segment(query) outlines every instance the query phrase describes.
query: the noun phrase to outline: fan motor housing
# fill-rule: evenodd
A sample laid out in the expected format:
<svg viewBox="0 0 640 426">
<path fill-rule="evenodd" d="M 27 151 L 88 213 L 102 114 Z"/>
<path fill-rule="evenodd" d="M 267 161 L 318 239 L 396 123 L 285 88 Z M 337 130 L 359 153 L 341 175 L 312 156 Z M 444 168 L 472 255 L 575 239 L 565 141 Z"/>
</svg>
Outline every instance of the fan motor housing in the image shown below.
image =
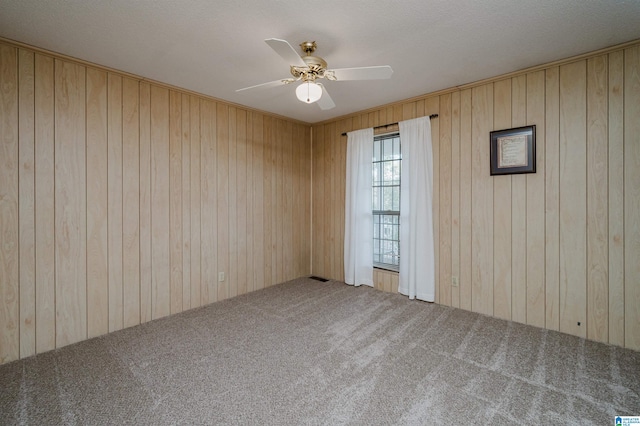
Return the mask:
<svg viewBox="0 0 640 426">
<path fill-rule="evenodd" d="M 291 66 L 291 73 L 296 79 L 300 78 L 305 81 L 309 80 L 313 81 L 317 78 L 323 78 L 327 67 L 327 64 L 325 60 L 319 57 L 313 56 L 302 56 L 303 61 L 307 64 L 307 68 Z"/>
</svg>

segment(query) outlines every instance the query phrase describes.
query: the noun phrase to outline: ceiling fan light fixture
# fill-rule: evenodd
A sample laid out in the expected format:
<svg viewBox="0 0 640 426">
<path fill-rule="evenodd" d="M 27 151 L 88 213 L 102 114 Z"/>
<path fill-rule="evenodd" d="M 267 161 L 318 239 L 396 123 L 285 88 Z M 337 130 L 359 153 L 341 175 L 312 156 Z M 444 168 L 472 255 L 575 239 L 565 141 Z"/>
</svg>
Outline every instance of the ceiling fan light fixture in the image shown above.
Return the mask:
<svg viewBox="0 0 640 426">
<path fill-rule="evenodd" d="M 305 81 L 296 88 L 296 95 L 298 99 L 302 102 L 310 104 L 316 102 L 321 98 L 322 94 L 322 87 L 316 83 L 309 81 Z"/>
</svg>

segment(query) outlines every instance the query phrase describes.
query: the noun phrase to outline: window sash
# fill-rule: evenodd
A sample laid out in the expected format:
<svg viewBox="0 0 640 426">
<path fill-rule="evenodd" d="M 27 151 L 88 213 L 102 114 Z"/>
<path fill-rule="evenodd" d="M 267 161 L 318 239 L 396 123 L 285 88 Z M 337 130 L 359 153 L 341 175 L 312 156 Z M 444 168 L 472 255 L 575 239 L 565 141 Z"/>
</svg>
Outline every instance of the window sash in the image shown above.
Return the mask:
<svg viewBox="0 0 640 426">
<path fill-rule="evenodd" d="M 399 243 L 400 191 L 401 156 L 399 132 L 376 136 L 373 141 L 374 145 L 372 186 L 373 200 L 372 211 L 374 218 L 374 234 L 373 241 L 374 245 L 373 262 L 375 267 L 397 271 L 399 270 Z"/>
</svg>

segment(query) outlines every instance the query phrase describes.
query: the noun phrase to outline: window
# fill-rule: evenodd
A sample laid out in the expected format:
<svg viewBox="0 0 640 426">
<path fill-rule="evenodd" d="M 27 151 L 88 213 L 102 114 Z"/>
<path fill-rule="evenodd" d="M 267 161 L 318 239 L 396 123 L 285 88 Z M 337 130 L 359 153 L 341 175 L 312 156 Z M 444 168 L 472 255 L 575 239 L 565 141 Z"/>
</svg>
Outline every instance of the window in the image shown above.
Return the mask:
<svg viewBox="0 0 640 426">
<path fill-rule="evenodd" d="M 399 133 L 375 136 L 373 151 L 373 207 L 372 205 L 374 226 L 373 237 L 374 248 L 373 259 L 374 266 L 398 271 L 400 258 L 399 247 L 400 208 L 401 147 Z"/>
</svg>

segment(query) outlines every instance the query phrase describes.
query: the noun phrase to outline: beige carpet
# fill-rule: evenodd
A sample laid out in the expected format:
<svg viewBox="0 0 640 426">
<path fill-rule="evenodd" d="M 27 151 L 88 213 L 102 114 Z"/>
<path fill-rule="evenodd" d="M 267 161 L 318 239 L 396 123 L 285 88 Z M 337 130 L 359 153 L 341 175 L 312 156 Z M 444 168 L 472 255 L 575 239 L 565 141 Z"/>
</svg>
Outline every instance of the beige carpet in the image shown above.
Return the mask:
<svg viewBox="0 0 640 426">
<path fill-rule="evenodd" d="M 614 415 L 640 415 L 640 353 L 455 309 L 417 301 L 363 287 L 355 288 L 333 281 L 324 283 L 304 278 L 27 359 L 0 366 L 0 424 L 212 424 L 549 424 L 614 425 Z"/>
</svg>

